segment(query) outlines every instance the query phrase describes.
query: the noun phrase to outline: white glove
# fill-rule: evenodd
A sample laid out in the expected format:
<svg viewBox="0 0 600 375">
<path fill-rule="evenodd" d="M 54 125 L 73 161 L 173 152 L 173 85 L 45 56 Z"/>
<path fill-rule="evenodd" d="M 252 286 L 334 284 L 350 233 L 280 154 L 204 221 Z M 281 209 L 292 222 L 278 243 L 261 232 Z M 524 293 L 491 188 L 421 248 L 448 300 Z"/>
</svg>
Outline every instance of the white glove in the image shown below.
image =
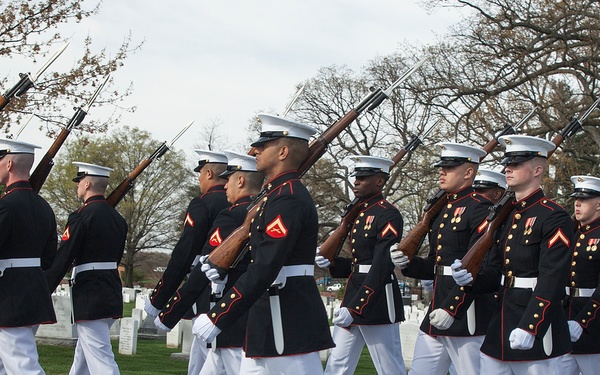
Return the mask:
<svg viewBox="0 0 600 375">
<path fill-rule="evenodd" d="M 211 268 L 209 264 L 205 264 L 201 267 L 201 271 L 203 271 L 208 279 L 214 282 L 215 281 L 220 280 L 220 275 L 217 269 Z"/>
<path fill-rule="evenodd" d="M 200 256 L 199 260 L 199 264 L 203 265 L 208 263 L 206 262 L 209 256 L 210 255 L 203 255 L 201 256 Z"/>
<path fill-rule="evenodd" d="M 410 261 L 408 257 L 400 250 L 399 249 L 399 244 L 397 243 L 391 246 L 389 250 L 390 250 L 390 254 L 392 262 L 398 267 L 401 269 L 405 268 L 409 265 Z"/>
<path fill-rule="evenodd" d="M 154 323 L 157 328 L 161 330 L 166 332 L 170 332 L 171 330 L 172 329 L 163 324 L 158 316 L 154 319 Z"/>
<path fill-rule="evenodd" d="M 212 294 L 214 294 L 220 296 L 223 292 L 225 288 L 228 279 L 228 275 L 226 275 L 224 279 L 218 279 L 214 281 L 211 282 L 211 289 Z"/>
<path fill-rule="evenodd" d="M 317 247 L 316 252 L 315 261 L 316 265 L 320 268 L 326 269 L 327 268 L 331 265 L 331 262 L 326 258 L 321 255 L 320 254 L 320 247 Z"/>
<path fill-rule="evenodd" d="M 160 310 L 153 306 L 150 300 L 151 299 L 146 299 L 144 307 L 144 309 L 148 315 L 155 317 L 160 313 Z"/>
<path fill-rule="evenodd" d="M 434 281 L 435 280 L 422 280 L 421 283 L 423 289 L 427 291 L 431 292 L 433 291 Z"/>
<path fill-rule="evenodd" d="M 446 311 L 439 308 L 432 311 L 429 315 L 430 323 L 436 328 L 440 330 L 447 330 L 454 323 L 455 319 Z"/>
<path fill-rule="evenodd" d="M 218 327 L 213 324 L 206 314 L 200 314 L 193 324 L 192 330 L 193 334 L 202 340 L 206 342 L 212 342 L 214 339 L 221 331 Z"/>
<path fill-rule="evenodd" d="M 353 318 L 349 310 L 345 307 L 342 307 L 335 310 L 334 315 L 332 322 L 337 326 L 342 327 L 347 327 L 352 323 L 353 319 Z"/>
<path fill-rule="evenodd" d="M 574 342 L 578 341 L 583 331 L 583 329 L 580 324 L 576 321 L 572 320 L 569 320 L 568 323 L 571 341 Z"/>
<path fill-rule="evenodd" d="M 510 333 L 509 337 L 510 347 L 516 350 L 528 350 L 532 348 L 534 343 L 535 337 L 534 335 L 520 328 L 516 328 Z"/>
<path fill-rule="evenodd" d="M 455 260 L 450 267 L 452 271 L 452 276 L 457 285 L 462 286 L 468 285 L 473 282 L 473 278 L 472 274 L 465 269 L 461 269 L 462 265 L 461 260 L 455 258 Z"/>
</svg>

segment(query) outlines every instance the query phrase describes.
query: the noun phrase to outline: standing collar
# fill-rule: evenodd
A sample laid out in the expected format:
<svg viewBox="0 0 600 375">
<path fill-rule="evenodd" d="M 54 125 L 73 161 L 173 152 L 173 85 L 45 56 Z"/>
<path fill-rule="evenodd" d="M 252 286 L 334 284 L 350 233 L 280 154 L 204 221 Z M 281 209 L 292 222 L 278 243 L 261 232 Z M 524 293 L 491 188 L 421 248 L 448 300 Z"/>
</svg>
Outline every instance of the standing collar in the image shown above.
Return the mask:
<svg viewBox="0 0 600 375">
<path fill-rule="evenodd" d="M 83 203 L 86 204 L 97 201 L 104 201 L 106 200 L 104 196 L 102 195 L 93 195 L 95 196 L 91 196 Z"/>
<path fill-rule="evenodd" d="M 449 203 L 451 203 L 464 198 L 474 192 L 472 186 L 468 186 L 454 193 L 448 193 L 447 196 Z"/>
<path fill-rule="evenodd" d="M 544 193 L 541 188 L 538 188 L 538 189 L 528 196 L 516 202 L 516 208 L 519 212 L 520 211 L 524 210 L 530 207 L 545 197 Z"/>
<path fill-rule="evenodd" d="M 299 175 L 297 171 L 293 170 L 294 171 L 288 171 L 281 174 L 275 177 L 263 185 L 263 187 L 266 191 L 268 193 L 274 189 L 289 181 L 299 179 Z"/>
</svg>

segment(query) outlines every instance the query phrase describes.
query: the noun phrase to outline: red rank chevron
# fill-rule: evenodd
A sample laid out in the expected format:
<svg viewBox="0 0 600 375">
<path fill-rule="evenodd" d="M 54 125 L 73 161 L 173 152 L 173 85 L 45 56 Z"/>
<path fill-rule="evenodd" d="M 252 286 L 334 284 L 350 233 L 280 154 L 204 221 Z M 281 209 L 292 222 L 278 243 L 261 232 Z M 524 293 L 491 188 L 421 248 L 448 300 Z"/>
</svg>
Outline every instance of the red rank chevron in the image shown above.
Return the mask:
<svg viewBox="0 0 600 375">
<path fill-rule="evenodd" d="M 284 224 L 282 219 L 280 215 L 278 215 L 276 219 L 274 219 L 271 223 L 266 226 L 266 234 L 273 238 L 282 238 L 287 236 L 288 230 Z"/>
<path fill-rule="evenodd" d="M 209 242 L 211 246 L 215 246 L 215 247 L 221 244 L 222 242 L 222 238 L 220 234 L 220 228 L 217 228 L 211 235 L 209 239 Z"/>
<path fill-rule="evenodd" d="M 397 231 L 389 221 L 386 226 L 384 228 L 381 233 L 381 236 L 384 237 L 390 232 L 392 232 L 396 237 L 398 236 L 398 232 Z"/>
<path fill-rule="evenodd" d="M 184 224 L 185 225 L 183 226 L 188 225 L 192 227 L 194 226 L 194 222 L 189 213 L 187 213 Z"/>
<path fill-rule="evenodd" d="M 70 236 L 70 231 L 69 227 L 67 227 L 62 235 L 61 240 L 63 241 L 65 241 L 69 240 Z"/>
<path fill-rule="evenodd" d="M 562 231 L 560 227 L 548 242 L 548 248 L 551 248 L 556 242 L 560 240 L 561 241 L 566 245 L 564 246 L 570 247 L 570 241 L 566 235 L 562 232 Z"/>
</svg>

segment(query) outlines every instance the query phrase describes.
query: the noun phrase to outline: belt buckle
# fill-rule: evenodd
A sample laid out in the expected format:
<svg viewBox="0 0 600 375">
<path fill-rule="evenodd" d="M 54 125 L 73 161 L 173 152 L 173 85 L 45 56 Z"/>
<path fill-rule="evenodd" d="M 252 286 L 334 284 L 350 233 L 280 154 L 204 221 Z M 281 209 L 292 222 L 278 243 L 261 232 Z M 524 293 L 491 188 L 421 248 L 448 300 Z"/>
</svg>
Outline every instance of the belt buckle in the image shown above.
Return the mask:
<svg viewBox="0 0 600 375">
<path fill-rule="evenodd" d="M 573 297 L 579 297 L 579 292 L 577 288 L 573 287 L 569 287 L 570 292 L 570 296 Z"/>
<path fill-rule="evenodd" d="M 504 285 L 505 288 L 514 288 L 516 279 L 514 276 L 505 276 Z"/>
<path fill-rule="evenodd" d="M 351 266 L 351 272 L 353 272 L 353 273 L 357 271 L 358 269 L 358 265 L 356 263 L 352 263 Z"/>
<path fill-rule="evenodd" d="M 443 276 L 443 266 L 437 265 L 435 265 L 435 275 L 438 276 Z"/>
</svg>

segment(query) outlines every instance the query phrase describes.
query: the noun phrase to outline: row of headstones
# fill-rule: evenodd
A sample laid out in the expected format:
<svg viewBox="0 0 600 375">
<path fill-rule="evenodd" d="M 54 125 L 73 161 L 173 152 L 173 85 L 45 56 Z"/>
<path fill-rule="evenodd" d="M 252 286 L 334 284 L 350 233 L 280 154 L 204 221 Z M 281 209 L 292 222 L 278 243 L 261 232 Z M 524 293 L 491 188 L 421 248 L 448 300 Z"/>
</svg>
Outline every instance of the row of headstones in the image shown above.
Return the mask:
<svg viewBox="0 0 600 375">
<path fill-rule="evenodd" d="M 182 320 L 168 334 L 155 328 L 153 317 L 147 315 L 143 308 L 150 291 L 142 289 L 123 288 L 123 299 L 125 303 L 135 300 L 135 307 L 132 311 L 132 317 L 123 318 L 116 321 L 111 329 L 111 337 L 119 336 L 119 354 L 136 354 L 138 334 L 148 337 L 155 337 L 166 336 L 166 346 L 172 348 L 178 348 L 181 344 L 182 352 L 173 354 L 174 357 L 186 357 L 190 351 L 192 339 L 192 322 L 188 320 Z M 36 336 L 42 341 L 55 340 L 76 342 L 77 334 L 75 327 L 71 322 L 71 306 L 70 297 L 67 289 L 59 288 L 52 297 L 57 317 L 57 323 L 50 325 L 41 325 Z M 414 347 L 420 323 L 424 317 L 426 307 L 419 301 L 413 301 L 410 305 L 404 305 L 405 321 L 400 324 L 400 332 L 403 358 L 408 367 L 412 361 Z M 341 306 L 341 300 L 323 296 L 322 299 L 329 319 L 333 318 L 334 311 Z M 320 356 L 325 360 L 328 355 L 328 351 L 323 351 Z"/>
</svg>

